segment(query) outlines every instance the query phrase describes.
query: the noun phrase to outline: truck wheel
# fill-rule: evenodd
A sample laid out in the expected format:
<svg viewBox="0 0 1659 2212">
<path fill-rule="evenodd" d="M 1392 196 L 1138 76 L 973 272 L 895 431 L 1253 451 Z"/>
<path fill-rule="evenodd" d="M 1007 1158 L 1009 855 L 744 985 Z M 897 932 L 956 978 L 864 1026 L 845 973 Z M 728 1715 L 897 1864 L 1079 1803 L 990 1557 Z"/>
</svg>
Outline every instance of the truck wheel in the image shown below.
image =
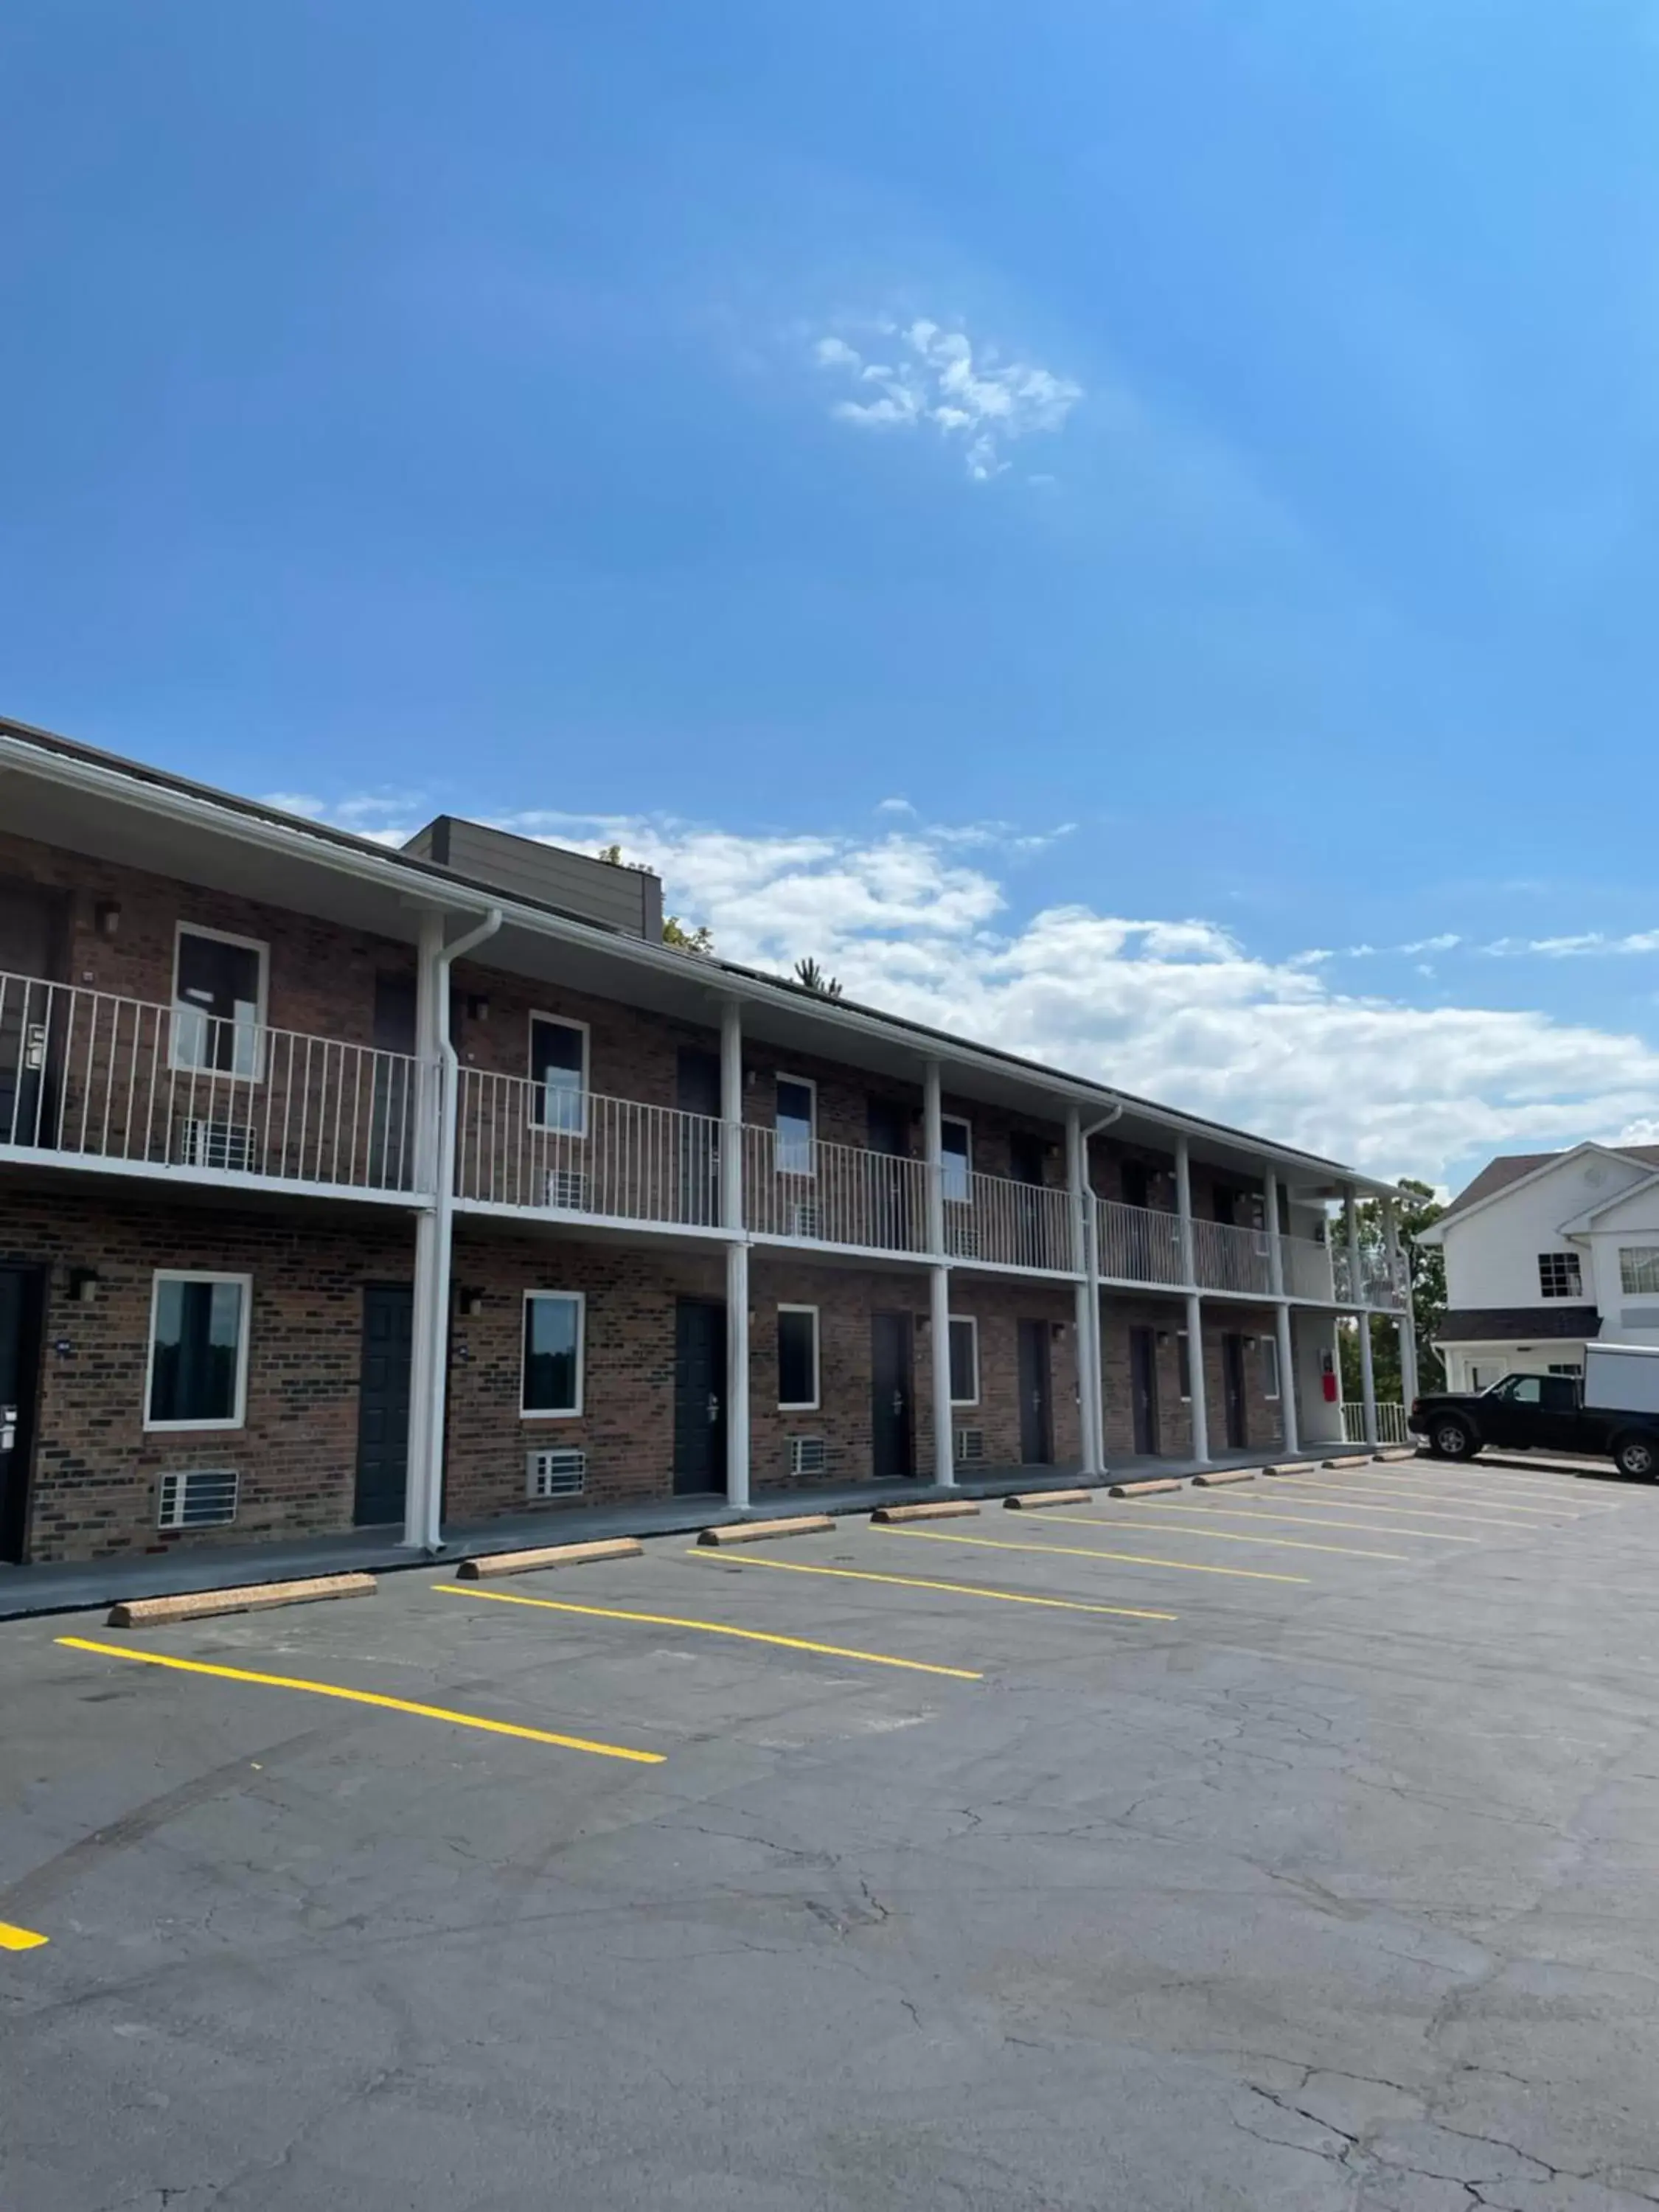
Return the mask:
<svg viewBox="0 0 1659 2212">
<path fill-rule="evenodd" d="M 1455 1460 L 1471 1457 L 1479 1448 L 1477 1440 L 1467 1423 L 1455 1417 L 1444 1416 L 1434 1421 L 1430 1431 L 1430 1448 L 1434 1455 Z"/>
<path fill-rule="evenodd" d="M 1659 1474 L 1659 1449 L 1651 1435 L 1636 1434 L 1620 1437 L 1614 1445 L 1613 1457 L 1619 1471 L 1629 1479 L 1651 1480 Z"/>
</svg>

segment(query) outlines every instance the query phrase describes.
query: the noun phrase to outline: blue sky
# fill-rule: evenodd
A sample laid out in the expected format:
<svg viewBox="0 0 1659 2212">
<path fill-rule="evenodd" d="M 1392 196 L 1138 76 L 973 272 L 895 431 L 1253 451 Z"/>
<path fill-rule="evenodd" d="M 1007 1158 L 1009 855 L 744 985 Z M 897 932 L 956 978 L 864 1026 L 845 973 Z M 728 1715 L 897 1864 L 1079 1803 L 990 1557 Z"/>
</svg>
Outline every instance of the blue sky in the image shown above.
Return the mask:
<svg viewBox="0 0 1659 2212">
<path fill-rule="evenodd" d="M 1455 1180 L 1492 1151 L 1659 1129 L 1659 927 L 1645 824 L 1655 783 L 1659 379 L 1659 10 L 1647 0 L 1192 0 L 813 7 L 289 4 L 275 9 L 14 0 L 0 27 L 0 109 L 9 171 L 0 380 L 0 707 L 94 742 L 386 830 L 447 806 L 584 840 L 614 827 L 742 957 L 830 956 L 851 989 L 1397 1171 Z"/>
</svg>

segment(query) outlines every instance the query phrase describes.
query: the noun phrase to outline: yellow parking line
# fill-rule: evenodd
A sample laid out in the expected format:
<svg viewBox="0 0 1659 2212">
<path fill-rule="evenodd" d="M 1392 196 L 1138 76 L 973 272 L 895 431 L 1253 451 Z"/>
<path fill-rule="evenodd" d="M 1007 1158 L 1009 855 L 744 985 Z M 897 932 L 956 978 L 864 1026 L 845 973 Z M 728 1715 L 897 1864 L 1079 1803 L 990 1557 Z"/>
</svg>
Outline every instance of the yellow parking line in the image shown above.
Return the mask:
<svg viewBox="0 0 1659 2212">
<path fill-rule="evenodd" d="M 1171 1613 L 1100 1604 L 993 1589 L 984 1586 L 752 1556 L 738 1559 L 713 1551 L 690 1549 L 684 1556 L 702 1564 L 747 1569 L 761 1568 L 981 1597 L 999 1601 L 1152 1621 L 1173 1622 L 1179 1617 Z"/>
<path fill-rule="evenodd" d="M 471 1589 L 459 1585 L 434 1585 L 442 1593 L 514 1604 L 611 1620 L 624 1620 L 740 1639 L 802 1651 L 970 1681 L 982 1680 L 982 1674 L 969 1670 L 711 1622 L 619 1609 L 599 1607 L 507 1592 Z"/>
<path fill-rule="evenodd" d="M 1188 1504 L 1179 1501 L 1147 1499 L 1139 1502 L 1144 1509 L 1196 1514 L 1212 1517 L 1267 1518 L 1271 1522 L 1316 1526 L 1333 1529 L 1349 1529 L 1360 1533 L 1413 1537 L 1425 1540 L 1477 1546 L 1482 1540 L 1475 1536 L 1440 1531 L 1425 1531 L 1392 1524 L 1347 1523 L 1316 1516 L 1280 1512 L 1266 1499 L 1252 1507 L 1243 1504 L 1234 1507 Z"/>
<path fill-rule="evenodd" d="M 1402 1508 L 1425 1518 L 1449 1519 L 1521 1528 L 1534 1528 L 1535 1522 L 1501 1515 L 1446 1511 L 1414 1503 Z M 1366 1498 L 1338 1496 L 1328 1486 L 1318 1491 L 1322 1504 L 1333 1509 L 1372 1513 L 1388 1510 L 1387 1505 L 1370 1503 Z M 1403 1503 L 1396 1498 L 1396 1505 Z"/>
<path fill-rule="evenodd" d="M 1323 1490 L 1349 1492 L 1369 1496 L 1417 1498 L 1440 1498 L 1455 1505 L 1491 1503 L 1503 1512 L 1531 1518 L 1581 1518 L 1579 1513 L 1556 1507 L 1524 1504 L 1507 1498 L 1489 1500 L 1477 1489 L 1452 1489 L 1436 1485 L 1422 1485 L 1411 1491 L 1393 1483 L 1342 1479 L 1316 1485 Z"/>
<path fill-rule="evenodd" d="M 119 1659 L 217 1678 L 300 1692 L 441 1721 L 479 1730 L 644 1765 L 663 1764 L 664 1754 L 576 1737 L 392 1697 L 313 1680 L 243 1669 L 70 1637 L 55 1638 L 60 1645 Z"/>
<path fill-rule="evenodd" d="M 1348 1547 L 1341 1547 L 1300 1540 L 1255 1536 L 1212 1529 L 1184 1528 L 1170 1531 L 1172 1535 L 1200 1535 L 1214 1540 L 1261 1545 L 1403 1563 L 1409 1556 Z M 1067 1515 L 1050 1510 L 1045 1513 L 1042 1526 L 1060 1522 L 1102 1528 L 1100 1516 Z M 1156 1504 L 1158 1500 L 1141 1501 L 1148 1508 Z M 1203 1508 L 1187 1508 L 1191 1511 L 1203 1514 Z"/>
<path fill-rule="evenodd" d="M 0 1922 L 0 1950 L 25 1951 L 45 1946 L 50 1941 L 46 1936 L 11 1923 Z"/>
<path fill-rule="evenodd" d="M 957 1535 L 921 1528 L 883 1527 L 878 1533 L 884 1536 L 943 1541 L 962 1545 L 1055 1555 L 1089 1556 L 1177 1571 L 1281 1583 L 1306 1583 L 1311 1577 L 1147 1557 L 1096 1547 L 1037 1543 Z"/>
</svg>

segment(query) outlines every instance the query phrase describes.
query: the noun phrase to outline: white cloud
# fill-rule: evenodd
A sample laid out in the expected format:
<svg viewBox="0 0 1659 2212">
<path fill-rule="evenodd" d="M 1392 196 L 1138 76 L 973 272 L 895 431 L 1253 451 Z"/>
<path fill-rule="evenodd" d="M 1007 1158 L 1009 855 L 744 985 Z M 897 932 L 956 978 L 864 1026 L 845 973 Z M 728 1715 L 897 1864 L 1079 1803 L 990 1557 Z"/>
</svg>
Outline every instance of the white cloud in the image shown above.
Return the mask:
<svg viewBox="0 0 1659 2212">
<path fill-rule="evenodd" d="M 746 835 L 659 817 L 528 813 L 495 817 L 501 826 L 586 850 L 613 842 L 664 875 L 670 907 L 690 921 L 708 921 L 723 957 L 785 974 L 805 953 L 842 978 L 848 997 L 1384 1174 L 1416 1174 L 1433 1182 L 1499 1150 L 1542 1148 L 1596 1134 L 1659 1141 L 1659 1051 L 1646 1040 L 1531 1012 L 1438 1005 L 1339 990 L 1316 952 L 1268 959 L 1222 923 L 1200 916 L 1119 916 L 1068 903 L 1018 916 L 1008 886 L 1032 837 L 997 823 L 936 829 L 908 818 L 863 836 L 823 833 Z M 351 807 L 354 817 L 380 821 L 384 799 Z"/>
<path fill-rule="evenodd" d="M 1540 939 L 1506 938 L 1495 940 L 1480 948 L 1486 955 L 1501 957 L 1527 956 L 1555 958 L 1650 955 L 1659 951 L 1659 929 L 1611 936 L 1598 931 Z"/>
<path fill-rule="evenodd" d="M 931 426 L 944 439 L 958 443 L 969 477 L 983 482 L 1007 470 L 1003 447 L 1026 435 L 1058 432 L 1083 394 L 1081 386 L 1028 361 L 1004 361 L 993 348 L 978 352 L 965 334 L 918 318 L 902 329 L 887 323 L 875 326 L 889 359 L 872 360 L 838 335 L 819 337 L 812 354 L 817 366 L 848 379 L 855 396 L 838 399 L 830 410 L 835 419 L 873 431 Z"/>
</svg>

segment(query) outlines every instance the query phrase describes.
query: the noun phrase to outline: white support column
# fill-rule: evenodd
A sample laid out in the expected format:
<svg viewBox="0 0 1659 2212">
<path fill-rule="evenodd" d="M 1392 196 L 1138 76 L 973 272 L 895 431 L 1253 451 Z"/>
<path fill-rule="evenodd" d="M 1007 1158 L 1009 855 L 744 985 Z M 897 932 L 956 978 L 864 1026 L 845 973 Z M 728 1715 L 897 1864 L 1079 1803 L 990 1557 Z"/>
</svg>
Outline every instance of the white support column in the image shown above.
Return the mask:
<svg viewBox="0 0 1659 2212">
<path fill-rule="evenodd" d="M 495 908 L 454 941 L 447 940 L 443 915 L 421 918 L 416 999 L 417 1050 L 423 1037 L 433 1055 L 428 1065 L 437 1107 L 424 1110 L 422 1139 L 434 1202 L 424 1241 L 418 1228 L 411 1351 L 411 1415 L 404 1543 L 432 1551 L 441 1548 L 445 1427 L 448 1373 L 459 1065 L 448 1030 L 452 965 L 498 931 L 503 916 Z"/>
<path fill-rule="evenodd" d="M 1291 1308 L 1281 1299 L 1275 1309 L 1283 1448 L 1288 1457 L 1295 1457 L 1300 1451 L 1299 1418 Z"/>
<path fill-rule="evenodd" d="M 1350 1257 L 1351 1293 L 1356 1310 L 1360 1355 L 1364 1442 L 1374 1449 L 1379 1441 L 1376 1402 L 1374 1362 L 1370 1310 L 1364 1300 L 1356 1198 L 1353 1186 L 1348 1185 L 1344 1193 L 1346 1229 Z"/>
<path fill-rule="evenodd" d="M 933 1475 L 936 1485 L 948 1488 L 956 1486 L 951 1382 L 949 1316 L 951 1271 L 945 1257 L 941 1073 L 939 1062 L 929 1060 L 924 1066 L 924 1145 L 927 1206 L 927 1243 L 933 1261 L 929 1271 L 929 1313 L 932 1400 L 934 1444 Z"/>
<path fill-rule="evenodd" d="M 1202 1301 L 1195 1291 L 1186 1297 L 1186 1324 L 1188 1350 L 1188 1373 L 1192 1454 L 1196 1462 L 1206 1462 L 1210 1456 L 1206 1381 Z"/>
<path fill-rule="evenodd" d="M 1394 1279 L 1404 1291 L 1405 1310 L 1398 1322 L 1399 1355 L 1402 1401 L 1407 1412 L 1418 1395 L 1416 1344 L 1407 1256 L 1403 1251 L 1400 1238 L 1397 1202 L 1392 1197 L 1383 1200 L 1382 1209 L 1385 1239 Z"/>
<path fill-rule="evenodd" d="M 1103 1451 L 1099 1431 L 1098 1344 L 1098 1296 L 1091 1265 L 1093 1239 L 1091 1234 L 1092 1203 L 1089 1190 L 1079 1109 L 1069 1107 L 1066 1121 L 1067 1173 L 1073 1213 L 1073 1263 L 1082 1277 L 1074 1293 L 1074 1322 L 1082 1472 L 1091 1477 L 1102 1472 Z"/>
<path fill-rule="evenodd" d="M 428 1521 L 424 1496 L 433 1463 L 433 1385 L 435 1349 L 447 1334 L 441 1325 L 444 1310 L 438 1282 L 438 1225 L 434 1205 L 428 1203 L 416 1216 L 411 1326 L 409 1420 L 403 1547 L 417 1549 L 424 1545 Z M 445 921 L 442 913 L 425 911 L 419 917 L 416 990 L 415 1177 L 416 1190 L 434 1200 L 441 1155 L 441 1079 L 436 1042 L 437 976 L 441 972 Z"/>
<path fill-rule="evenodd" d="M 1279 1215 L 1279 1188 L 1276 1172 L 1270 1166 L 1264 1170 L 1264 1221 L 1268 1237 L 1270 1287 L 1275 1302 L 1275 1336 L 1283 1449 L 1290 1456 L 1300 1451 L 1291 1316 L 1285 1297 L 1283 1248 Z"/>
<path fill-rule="evenodd" d="M 1182 1134 L 1176 1138 L 1175 1161 L 1180 1244 L 1184 1280 L 1188 1284 L 1195 1284 L 1195 1260 L 1188 1139 Z"/>
<path fill-rule="evenodd" d="M 720 1055 L 721 1073 L 720 1212 L 722 1226 L 736 1233 L 726 1249 L 726 1486 L 728 1505 L 745 1509 L 750 1502 L 750 1402 L 749 1243 L 744 1232 L 743 1085 L 741 1009 L 737 1000 L 726 1000 L 721 1006 Z"/>
</svg>

